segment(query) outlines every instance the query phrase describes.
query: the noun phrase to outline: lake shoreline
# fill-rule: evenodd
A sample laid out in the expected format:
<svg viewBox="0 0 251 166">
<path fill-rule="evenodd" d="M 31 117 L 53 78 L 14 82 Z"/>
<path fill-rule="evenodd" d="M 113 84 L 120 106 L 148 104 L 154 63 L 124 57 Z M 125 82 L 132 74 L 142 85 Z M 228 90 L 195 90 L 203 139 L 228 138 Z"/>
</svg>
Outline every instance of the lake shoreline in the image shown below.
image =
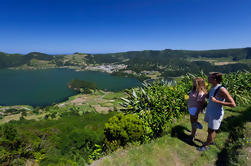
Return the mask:
<svg viewBox="0 0 251 166">
<path fill-rule="evenodd" d="M 0 83 L 0 87 L 6 87 L 1 90 L 0 101 L 0 105 L 5 106 L 22 105 L 26 104 L 35 107 L 37 106 L 44 107 L 48 106 L 65 101 L 70 97 L 79 94 L 74 91 L 68 88 L 67 87 L 67 83 L 73 79 L 77 79 L 97 83 L 97 88 L 106 91 L 118 92 L 118 91 L 134 87 L 140 86 L 142 84 L 138 79 L 134 78 L 115 76 L 107 73 L 95 71 L 85 71 L 77 72 L 74 70 L 67 68 L 54 68 L 54 69 L 20 70 L 14 70 L 6 69 L 0 70 L 0 76 L 4 80 Z"/>
<path fill-rule="evenodd" d="M 35 70 L 39 70 L 56 69 L 68 69 L 73 70 L 77 72 L 90 71 L 96 72 L 100 72 L 116 76 L 120 76 L 128 78 L 135 78 L 139 80 L 141 82 L 142 82 L 146 79 L 142 79 L 141 76 L 136 73 L 130 72 L 132 73 L 126 73 L 126 72 L 121 75 L 116 75 L 117 72 L 121 72 L 118 70 L 112 71 L 108 71 L 105 69 L 98 66 L 104 66 L 102 65 L 97 66 L 99 67 L 93 66 L 88 66 L 85 68 L 79 67 L 81 66 L 65 66 L 61 67 L 57 66 L 53 67 L 36 67 L 28 66 L 10 67 L 6 69 L 15 70 L 31 70 L 31 71 Z"/>
</svg>

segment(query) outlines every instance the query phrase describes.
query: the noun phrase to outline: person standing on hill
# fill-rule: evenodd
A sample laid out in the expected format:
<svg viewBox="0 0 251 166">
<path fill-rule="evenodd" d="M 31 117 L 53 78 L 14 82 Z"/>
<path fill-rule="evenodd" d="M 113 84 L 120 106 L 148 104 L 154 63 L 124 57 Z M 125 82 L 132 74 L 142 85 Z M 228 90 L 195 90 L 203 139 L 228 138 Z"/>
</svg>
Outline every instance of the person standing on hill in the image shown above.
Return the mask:
<svg viewBox="0 0 251 166">
<path fill-rule="evenodd" d="M 235 107 L 236 106 L 235 102 L 228 92 L 225 88 L 221 86 L 222 78 L 222 74 L 218 72 L 213 72 L 208 75 L 208 81 L 212 86 L 208 95 L 208 103 L 204 120 L 208 123 L 208 134 L 207 141 L 200 147 L 196 149 L 199 151 L 204 151 L 209 149 L 209 144 L 214 144 L 214 140 L 216 133 L 216 132 L 219 128 L 221 124 L 224 114 L 223 106 Z"/>
<path fill-rule="evenodd" d="M 193 84 L 192 90 L 189 92 L 188 109 L 188 110 L 190 114 L 190 120 L 192 128 L 192 131 L 188 141 L 190 142 L 193 141 L 196 133 L 197 128 L 202 129 L 203 126 L 198 122 L 198 116 L 206 102 L 206 95 L 207 93 L 204 80 L 202 80 L 204 79 L 199 77 L 194 79 Z"/>
</svg>

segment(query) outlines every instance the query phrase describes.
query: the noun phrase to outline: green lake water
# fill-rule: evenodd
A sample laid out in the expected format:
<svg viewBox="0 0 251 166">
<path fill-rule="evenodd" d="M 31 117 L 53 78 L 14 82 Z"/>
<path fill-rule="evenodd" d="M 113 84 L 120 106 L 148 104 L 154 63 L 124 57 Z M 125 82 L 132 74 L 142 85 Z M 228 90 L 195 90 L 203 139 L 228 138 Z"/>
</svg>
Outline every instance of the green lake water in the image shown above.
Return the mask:
<svg viewBox="0 0 251 166">
<path fill-rule="evenodd" d="M 48 105 L 62 101 L 66 100 L 70 96 L 77 94 L 66 86 L 70 80 L 75 79 L 83 80 L 96 83 L 97 87 L 100 89 L 112 91 L 116 91 L 134 87 L 142 85 L 137 79 L 133 78 L 128 78 L 110 75 L 105 73 L 99 72 L 87 71 L 77 72 L 73 70 L 69 69 L 57 69 L 35 70 L 12 70 L 2 69 L 0 72 L 0 105 L 28 105 L 39 106 Z"/>
</svg>

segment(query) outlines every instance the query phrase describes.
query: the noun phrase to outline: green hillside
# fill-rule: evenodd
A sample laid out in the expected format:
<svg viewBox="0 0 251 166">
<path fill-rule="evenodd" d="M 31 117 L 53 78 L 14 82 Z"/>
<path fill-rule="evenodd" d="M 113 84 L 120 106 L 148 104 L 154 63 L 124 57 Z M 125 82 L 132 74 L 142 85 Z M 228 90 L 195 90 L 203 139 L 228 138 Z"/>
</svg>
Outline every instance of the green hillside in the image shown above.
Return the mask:
<svg viewBox="0 0 251 166">
<path fill-rule="evenodd" d="M 163 77 L 178 76 L 183 75 L 189 72 L 192 73 L 197 73 L 202 69 L 206 74 L 210 71 L 219 71 L 224 73 L 233 72 L 240 70 L 250 70 L 250 63 L 251 65 L 250 56 L 250 52 L 251 48 L 243 48 L 241 49 L 229 49 L 215 50 L 201 51 L 179 50 L 174 50 L 168 49 L 160 51 L 147 50 L 143 51 L 133 51 L 118 53 L 106 54 L 102 54 L 88 55 L 86 58 L 88 63 L 94 64 L 115 63 L 122 63 L 128 65 L 127 70 L 131 70 L 136 72 L 149 71 L 159 71 Z M 215 61 L 217 62 L 219 61 L 228 62 L 224 65 L 219 65 L 217 66 L 212 63 L 210 63 Z"/>
<path fill-rule="evenodd" d="M 0 68 L 15 67 L 16 67 L 27 64 L 27 65 L 31 64 L 31 60 L 34 59 L 39 60 L 50 61 L 54 59 L 54 57 L 50 55 L 42 53 L 37 52 L 33 52 L 26 54 L 28 55 L 14 54 L 9 54 L 1 52 L 0 53 Z"/>
<path fill-rule="evenodd" d="M 0 53 L 0 68 L 4 68 L 18 66 L 28 63 L 28 60 L 25 58 L 26 57 L 20 54 L 8 54 L 1 52 Z"/>
<path fill-rule="evenodd" d="M 251 65 L 251 48 L 240 48 L 238 49 L 232 49 L 210 50 L 203 51 L 181 50 L 173 50 L 169 49 L 157 51 L 159 50 L 132 51 L 119 53 L 99 54 L 93 54 L 75 53 L 71 55 L 58 55 L 54 56 L 37 52 L 32 52 L 25 55 L 0 53 L 0 68 L 14 67 L 18 69 L 40 69 L 56 67 L 67 67 L 79 70 L 98 70 L 95 66 L 106 65 L 109 69 L 109 65 L 126 65 L 126 68 L 115 67 L 116 75 L 124 75 L 136 72 L 135 77 L 142 77 L 142 72 L 149 71 L 157 71 L 161 77 L 174 77 L 183 75 L 189 72 L 192 73 L 197 73 L 202 70 L 206 73 L 210 71 L 219 71 L 225 73 L 234 72 L 238 70 L 246 70 L 250 71 Z"/>
<path fill-rule="evenodd" d="M 191 129 L 189 117 L 188 115 L 170 127 L 170 133 L 160 138 L 155 139 L 150 144 L 136 145 L 132 144 L 109 155 L 99 160 L 95 161 L 90 165 L 95 166 L 118 166 L 116 165 L 125 166 L 129 165 L 132 166 L 156 166 L 154 165 L 163 166 L 173 166 L 177 165 L 182 166 L 214 166 L 212 165 L 221 166 L 249 166 L 251 163 L 250 155 L 251 156 L 250 150 L 251 146 L 250 142 L 251 132 L 251 107 L 239 107 L 234 109 L 227 109 L 225 112 L 223 123 L 220 130 L 217 134 L 215 141 L 217 145 L 211 145 L 210 150 L 202 153 L 197 151 L 195 147 L 201 146 L 202 142 L 206 140 L 207 132 L 207 125 L 204 121 L 204 114 L 200 114 L 199 120 L 204 127 L 203 130 L 199 130 L 197 133 L 196 140 L 192 144 L 186 141 Z"/>
<path fill-rule="evenodd" d="M 194 143 L 189 143 L 185 140 L 190 133 L 190 125 L 187 107 L 187 101 L 186 96 L 192 85 L 192 81 L 195 76 L 190 74 L 184 77 L 174 85 L 163 81 L 152 83 L 144 83 L 143 87 L 130 89 L 117 93 L 97 91 L 91 94 L 80 94 L 71 98 L 65 102 L 42 108 L 35 108 L 24 106 L 0 107 L 0 165 L 84 165 L 88 164 L 99 165 L 172 165 L 177 163 L 181 165 L 248 165 L 250 162 L 246 156 L 250 156 L 250 109 L 251 91 L 250 86 L 251 78 L 249 72 L 237 72 L 224 75 L 224 80 L 223 84 L 237 103 L 238 107 L 231 109 L 225 108 L 225 116 L 221 127 L 216 137 L 216 146 L 211 146 L 210 150 L 200 153 L 196 151 L 196 147 L 201 145 L 206 138 L 206 130 L 207 126 L 203 121 L 203 114 L 200 115 L 199 121 L 203 123 L 204 129 L 199 131 Z M 196 76 L 207 77 L 203 73 Z"/>
<path fill-rule="evenodd" d="M 208 58 L 232 58 L 232 60 L 249 59 L 250 59 L 250 52 L 251 48 L 242 48 L 238 49 L 231 49 L 209 50 L 203 51 L 181 50 L 174 50 L 168 49 L 160 51 L 155 50 L 135 51 L 123 52 L 119 53 L 105 54 L 100 54 L 90 55 L 88 58 L 89 62 L 92 63 L 96 62 L 97 63 L 108 63 L 121 62 L 121 60 L 124 60 L 129 59 L 129 61 L 136 63 L 144 63 L 151 62 L 160 64 L 164 64 L 168 63 L 170 59 L 176 59 L 193 58 L 197 58 L 201 57 Z M 140 61 L 142 60 L 143 57 L 145 61 Z"/>
</svg>

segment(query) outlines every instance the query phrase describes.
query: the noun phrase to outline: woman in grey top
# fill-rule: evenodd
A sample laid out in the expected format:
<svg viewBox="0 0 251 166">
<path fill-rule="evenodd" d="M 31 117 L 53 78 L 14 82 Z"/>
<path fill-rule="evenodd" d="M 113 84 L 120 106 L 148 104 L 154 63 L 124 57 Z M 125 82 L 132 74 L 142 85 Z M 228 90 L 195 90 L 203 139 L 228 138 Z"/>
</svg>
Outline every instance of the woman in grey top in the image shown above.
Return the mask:
<svg viewBox="0 0 251 166">
<path fill-rule="evenodd" d="M 212 87 L 207 97 L 208 97 L 208 103 L 205 116 L 205 120 L 208 124 L 208 134 L 207 141 L 204 143 L 202 147 L 196 148 L 200 151 L 204 151 L 210 148 L 208 145 L 213 144 L 215 136 L 216 132 L 219 128 L 224 115 L 223 105 L 224 106 L 234 107 L 236 106 L 235 102 L 228 92 L 225 88 L 221 86 L 222 78 L 222 74 L 218 72 L 214 72 L 209 74 L 208 78 L 208 82 L 211 83 Z"/>
</svg>

